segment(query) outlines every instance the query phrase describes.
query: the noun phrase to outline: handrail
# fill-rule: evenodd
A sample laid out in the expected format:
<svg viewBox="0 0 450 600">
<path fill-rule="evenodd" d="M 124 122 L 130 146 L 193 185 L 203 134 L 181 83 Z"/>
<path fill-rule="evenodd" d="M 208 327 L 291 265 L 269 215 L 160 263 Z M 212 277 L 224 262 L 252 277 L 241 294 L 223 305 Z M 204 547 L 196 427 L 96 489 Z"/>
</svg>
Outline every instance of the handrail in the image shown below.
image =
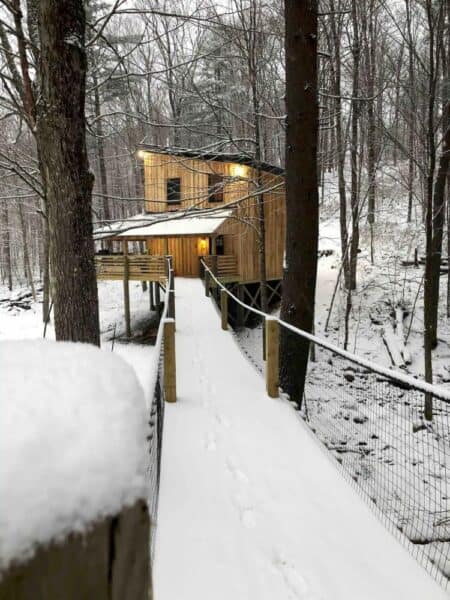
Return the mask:
<svg viewBox="0 0 450 600">
<path fill-rule="evenodd" d="M 271 318 L 277 321 L 279 325 L 324 348 L 356 364 L 372 371 L 384 377 L 420 391 L 434 396 L 446 402 L 450 403 L 450 391 L 444 389 L 440 386 L 428 383 L 405 374 L 394 371 L 390 368 L 384 367 L 345 350 L 317 336 L 302 330 L 280 319 L 248 305 L 231 293 L 230 290 L 219 281 L 202 259 L 201 261 L 205 269 L 220 288 L 226 292 L 234 301 L 247 310 L 265 319 Z"/>
</svg>

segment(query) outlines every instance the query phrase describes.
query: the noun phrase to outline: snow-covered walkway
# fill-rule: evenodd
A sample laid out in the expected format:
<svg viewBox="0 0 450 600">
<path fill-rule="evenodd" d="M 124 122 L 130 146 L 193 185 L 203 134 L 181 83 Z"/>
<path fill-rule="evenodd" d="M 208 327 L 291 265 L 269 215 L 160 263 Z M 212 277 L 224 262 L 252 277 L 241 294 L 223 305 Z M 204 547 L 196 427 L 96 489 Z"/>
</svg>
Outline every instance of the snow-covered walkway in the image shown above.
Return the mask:
<svg viewBox="0 0 450 600">
<path fill-rule="evenodd" d="M 335 464 L 285 401 L 269 399 L 265 394 L 264 382 L 242 355 L 230 333 L 221 331 L 219 319 L 211 301 L 206 298 L 200 281 L 176 279 L 178 404 L 166 406 L 162 474 L 154 572 L 155 598 L 162 600 L 284 600 L 292 599 L 322 600 L 440 600 L 448 597 L 385 528 L 338 471 Z"/>
</svg>

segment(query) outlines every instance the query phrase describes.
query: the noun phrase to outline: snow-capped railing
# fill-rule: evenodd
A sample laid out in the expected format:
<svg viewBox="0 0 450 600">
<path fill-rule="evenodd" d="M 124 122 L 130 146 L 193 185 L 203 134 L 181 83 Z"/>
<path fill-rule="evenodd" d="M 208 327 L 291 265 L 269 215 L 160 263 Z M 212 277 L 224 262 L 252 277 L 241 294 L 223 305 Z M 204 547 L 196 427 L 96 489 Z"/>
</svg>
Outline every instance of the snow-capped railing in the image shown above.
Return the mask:
<svg viewBox="0 0 450 600">
<path fill-rule="evenodd" d="M 238 306 L 256 315 L 265 321 L 265 368 L 268 395 L 278 397 L 278 338 L 281 327 L 315 346 L 315 360 L 309 361 L 302 406 L 295 406 L 314 433 L 339 462 L 344 473 L 375 509 L 386 525 L 405 545 L 434 578 L 447 588 L 450 576 L 450 444 L 450 392 L 442 387 L 424 382 L 405 374 L 389 369 L 346 351 L 317 336 L 310 334 L 244 303 L 216 278 L 204 263 L 206 292 L 209 296 L 210 280 L 220 289 L 220 304 L 223 330 L 228 327 L 228 315 Z M 425 419 L 425 402 L 431 400 L 433 421 Z"/>
</svg>

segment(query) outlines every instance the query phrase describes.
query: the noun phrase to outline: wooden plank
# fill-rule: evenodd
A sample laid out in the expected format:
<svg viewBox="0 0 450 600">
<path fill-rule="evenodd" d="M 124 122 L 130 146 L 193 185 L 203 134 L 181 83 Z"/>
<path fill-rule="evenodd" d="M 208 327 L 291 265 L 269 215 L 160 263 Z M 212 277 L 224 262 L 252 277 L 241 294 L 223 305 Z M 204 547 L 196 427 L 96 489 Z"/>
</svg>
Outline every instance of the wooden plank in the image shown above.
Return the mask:
<svg viewBox="0 0 450 600">
<path fill-rule="evenodd" d="M 267 394 L 272 398 L 279 398 L 279 325 L 277 319 L 270 317 L 266 317 L 265 329 L 266 333 L 266 384 Z"/>
<path fill-rule="evenodd" d="M 175 339 L 175 323 L 174 319 L 166 319 L 164 322 L 164 395 L 166 402 L 172 403 L 176 402 L 176 362 Z"/>
<path fill-rule="evenodd" d="M 221 324 L 222 330 L 227 330 L 228 328 L 228 295 L 226 291 L 226 290 L 221 289 L 220 294 L 221 316 Z"/>
</svg>

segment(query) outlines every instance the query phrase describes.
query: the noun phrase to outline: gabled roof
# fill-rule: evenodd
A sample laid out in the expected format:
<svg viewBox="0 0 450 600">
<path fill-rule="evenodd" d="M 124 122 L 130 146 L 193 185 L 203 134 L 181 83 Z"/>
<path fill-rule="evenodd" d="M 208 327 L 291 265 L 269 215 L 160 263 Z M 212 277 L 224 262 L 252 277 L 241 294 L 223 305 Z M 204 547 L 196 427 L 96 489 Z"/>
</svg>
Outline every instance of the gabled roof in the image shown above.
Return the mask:
<svg viewBox="0 0 450 600">
<path fill-rule="evenodd" d="M 215 210 L 184 211 L 153 214 L 138 214 L 127 219 L 108 224 L 94 231 L 94 238 L 98 240 L 110 238 L 119 239 L 131 238 L 136 239 L 145 239 L 151 237 L 201 236 L 212 235 L 232 214 L 233 210 Z"/>
<path fill-rule="evenodd" d="M 182 157 L 207 161 L 232 163 L 245 165 L 250 167 L 281 176 L 285 175 L 285 170 L 279 167 L 263 162 L 259 162 L 250 156 L 245 154 L 238 154 L 215 152 L 181 148 L 175 147 L 164 147 L 154 146 L 150 144 L 141 144 L 137 147 L 141 150 L 157 154 Z"/>
</svg>

